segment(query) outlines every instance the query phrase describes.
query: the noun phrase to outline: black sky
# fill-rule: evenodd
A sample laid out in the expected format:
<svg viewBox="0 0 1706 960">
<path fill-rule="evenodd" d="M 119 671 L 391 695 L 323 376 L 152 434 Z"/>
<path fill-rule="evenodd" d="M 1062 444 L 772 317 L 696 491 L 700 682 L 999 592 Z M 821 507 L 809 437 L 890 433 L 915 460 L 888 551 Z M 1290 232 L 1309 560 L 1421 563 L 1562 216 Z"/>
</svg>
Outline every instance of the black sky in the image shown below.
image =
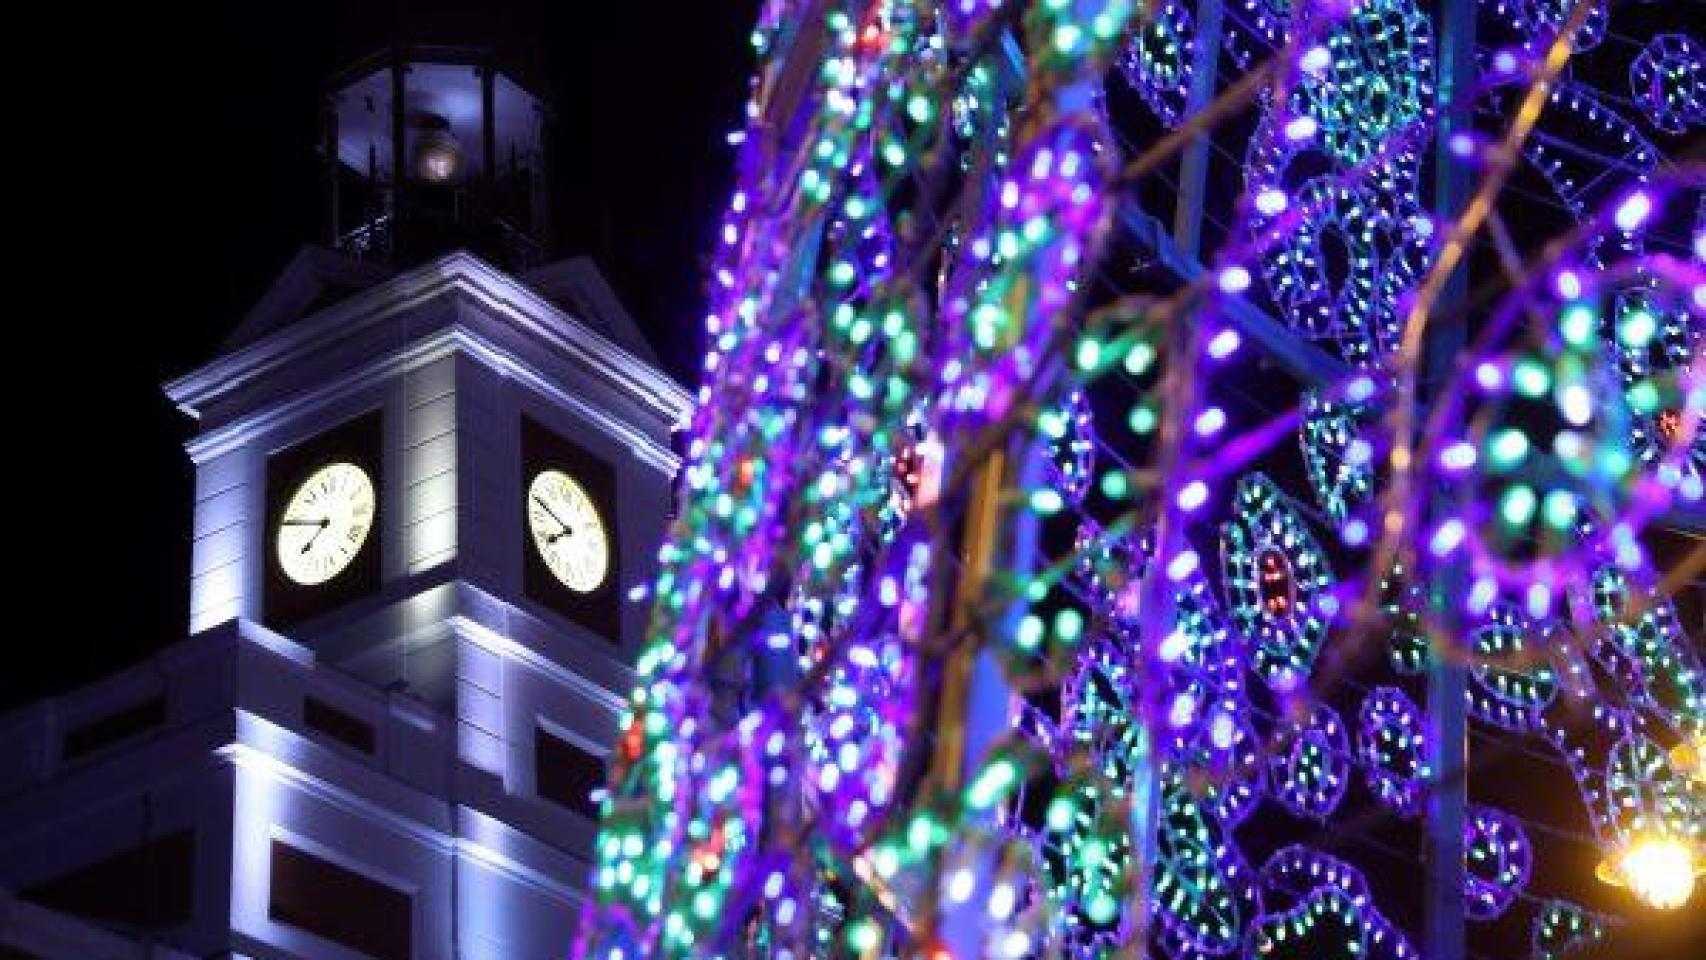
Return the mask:
<svg viewBox="0 0 1706 960">
<path fill-rule="evenodd" d="M 24 185 L 10 204 L 12 235 L 22 241 L 20 281 L 43 294 L 12 310 L 9 324 L 29 345 L 15 349 L 7 397 L 14 440 L 6 537 L 16 617 L 8 635 L 14 658 L 0 674 L 0 709 L 76 685 L 184 637 L 192 472 L 181 447 L 192 426 L 165 401 L 159 384 L 204 362 L 300 245 L 322 230 L 316 134 L 319 96 L 329 73 L 377 44 L 400 4 L 322 0 L 186 0 L 168 4 L 56 8 L 30 42 L 35 60 L 14 78 L 12 160 Z M 752 61 L 746 36 L 754 17 L 754 0 L 610 4 L 571 0 L 468 3 L 470 41 L 500 40 L 537 71 L 558 114 L 554 180 L 558 253 L 593 255 L 679 379 L 692 379 L 702 308 L 699 266 L 727 192 L 731 152 L 722 137 L 737 125 Z M 434 42 L 459 42 L 453 10 L 434 9 L 406 18 Z M 415 5 L 454 9 L 454 2 L 414 0 Z"/>
</svg>

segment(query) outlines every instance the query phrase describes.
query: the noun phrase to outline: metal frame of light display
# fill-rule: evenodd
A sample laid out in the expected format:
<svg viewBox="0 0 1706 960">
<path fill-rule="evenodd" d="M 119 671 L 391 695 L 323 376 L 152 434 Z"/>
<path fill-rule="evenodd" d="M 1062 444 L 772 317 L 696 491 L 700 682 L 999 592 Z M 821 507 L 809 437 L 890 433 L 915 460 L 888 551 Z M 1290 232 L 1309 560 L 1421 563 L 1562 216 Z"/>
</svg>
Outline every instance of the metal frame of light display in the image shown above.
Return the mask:
<svg viewBox="0 0 1706 960">
<path fill-rule="evenodd" d="M 751 40 L 759 65 L 736 150 L 736 181 L 711 268 L 704 383 L 686 437 L 680 506 L 647 596 L 652 614 L 618 737 L 577 958 L 1027 958 L 1461 958 L 1492 923 L 1528 932 L 1517 950 L 1548 960 L 1638 927 L 1639 917 L 1562 897 L 1520 797 L 1480 802 L 1464 734 L 1565 770 L 1613 881 L 1658 896 L 1632 864 L 1655 838 L 1706 861 L 1706 789 L 1688 767 L 1706 733 L 1706 676 L 1667 591 L 1706 563 L 1699 551 L 1667 569 L 1652 544 L 1662 530 L 1706 530 L 1700 421 L 1706 406 L 1706 210 L 1701 169 L 1666 156 L 1701 121 L 1702 43 L 1685 29 L 1631 38 L 1598 0 L 1350 0 L 1344 4 L 1279 0 L 765 0 Z"/>
</svg>

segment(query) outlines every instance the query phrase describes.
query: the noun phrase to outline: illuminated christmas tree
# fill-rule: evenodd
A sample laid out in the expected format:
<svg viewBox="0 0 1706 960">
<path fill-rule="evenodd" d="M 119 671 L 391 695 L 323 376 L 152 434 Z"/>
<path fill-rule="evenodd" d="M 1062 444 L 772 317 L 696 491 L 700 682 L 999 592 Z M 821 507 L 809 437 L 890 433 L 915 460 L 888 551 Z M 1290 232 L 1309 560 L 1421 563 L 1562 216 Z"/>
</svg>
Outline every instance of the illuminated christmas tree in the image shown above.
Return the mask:
<svg viewBox="0 0 1706 960">
<path fill-rule="evenodd" d="M 577 955 L 590 958 L 758 956 L 1463 958 L 1468 943 L 1559 958 L 1642 918 L 1573 901 L 1590 876 L 1554 883 L 1556 832 L 1594 849 L 1603 876 L 1657 908 L 1685 903 L 1706 858 L 1706 679 L 1671 592 L 1706 567 L 1706 550 L 1670 559 L 1666 532 L 1705 530 L 1706 215 L 1701 168 L 1678 157 L 1701 120 L 1702 45 L 1685 30 L 1632 40 L 1597 0 L 1126 3 L 1121 0 L 769 0 L 751 39 L 760 63 L 711 284 L 704 383 L 689 434 L 679 517 L 661 554 L 648 638 L 619 743 Z M 1570 802 L 1499 778 L 1520 756 L 1550 766 L 1572 785 Z M 1594 86 L 1604 76 L 1632 85 L 1633 98 Z"/>
</svg>

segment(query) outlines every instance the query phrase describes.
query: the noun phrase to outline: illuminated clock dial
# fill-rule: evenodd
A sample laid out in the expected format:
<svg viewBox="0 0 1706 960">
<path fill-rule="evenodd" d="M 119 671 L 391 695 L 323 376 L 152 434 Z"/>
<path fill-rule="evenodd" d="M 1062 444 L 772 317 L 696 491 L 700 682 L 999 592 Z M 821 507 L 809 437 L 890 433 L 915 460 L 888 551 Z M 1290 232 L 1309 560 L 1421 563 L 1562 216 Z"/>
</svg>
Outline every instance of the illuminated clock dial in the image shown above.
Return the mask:
<svg viewBox="0 0 1706 960">
<path fill-rule="evenodd" d="M 557 470 L 547 469 L 538 473 L 529 486 L 527 508 L 530 528 L 534 543 L 543 562 L 563 585 L 576 592 L 587 593 L 596 589 L 605 581 L 609 566 L 609 540 L 598 510 L 584 488 L 569 475 Z"/>
<path fill-rule="evenodd" d="M 292 494 L 281 516 L 276 535 L 277 560 L 284 574 L 293 582 L 307 586 L 325 583 L 344 571 L 359 554 L 372 530 L 376 507 L 375 490 L 370 475 L 354 464 L 339 462 L 323 466 L 311 474 Z"/>
</svg>

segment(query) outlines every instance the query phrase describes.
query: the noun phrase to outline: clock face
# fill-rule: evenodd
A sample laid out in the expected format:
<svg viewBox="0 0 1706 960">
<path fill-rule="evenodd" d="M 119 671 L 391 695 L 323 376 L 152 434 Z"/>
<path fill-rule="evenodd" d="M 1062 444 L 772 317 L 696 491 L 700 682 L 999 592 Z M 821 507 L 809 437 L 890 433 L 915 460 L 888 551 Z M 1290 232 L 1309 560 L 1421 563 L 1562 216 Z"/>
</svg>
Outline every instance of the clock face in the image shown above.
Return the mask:
<svg viewBox="0 0 1706 960">
<path fill-rule="evenodd" d="M 589 594 L 604 582 L 609 569 L 610 553 L 608 538 L 597 508 L 583 487 L 573 478 L 560 470 L 546 469 L 539 472 L 529 484 L 527 510 L 532 538 L 541 558 L 554 577 L 571 590 Z"/>
<path fill-rule="evenodd" d="M 283 573 L 294 583 L 309 586 L 325 583 L 344 571 L 358 555 L 372 530 L 376 504 L 374 486 L 368 474 L 355 464 L 338 461 L 315 470 L 292 494 L 282 513 L 276 535 L 278 562 Z"/>
</svg>

